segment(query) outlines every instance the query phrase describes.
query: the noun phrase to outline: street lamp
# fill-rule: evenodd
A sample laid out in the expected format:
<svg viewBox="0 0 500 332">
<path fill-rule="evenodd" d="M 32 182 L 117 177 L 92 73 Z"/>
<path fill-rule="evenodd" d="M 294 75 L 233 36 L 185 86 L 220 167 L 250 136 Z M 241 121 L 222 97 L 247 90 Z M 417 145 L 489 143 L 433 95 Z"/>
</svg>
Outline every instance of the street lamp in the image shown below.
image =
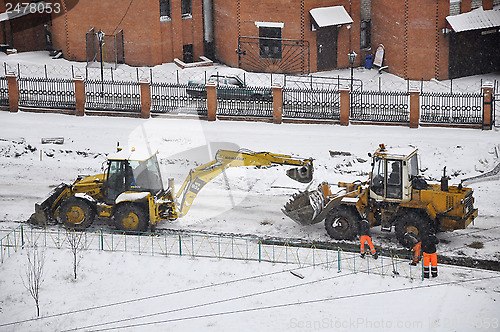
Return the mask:
<svg viewBox="0 0 500 332">
<path fill-rule="evenodd" d="M 103 56 L 102 47 L 104 39 L 105 33 L 100 29 L 96 34 L 99 44 L 101 69 L 101 82 L 103 82 Z"/>
<path fill-rule="evenodd" d="M 351 71 L 351 81 L 350 88 L 352 94 L 353 84 L 353 66 L 356 59 L 357 55 L 352 49 L 351 51 L 348 55 L 349 62 Z"/>
</svg>

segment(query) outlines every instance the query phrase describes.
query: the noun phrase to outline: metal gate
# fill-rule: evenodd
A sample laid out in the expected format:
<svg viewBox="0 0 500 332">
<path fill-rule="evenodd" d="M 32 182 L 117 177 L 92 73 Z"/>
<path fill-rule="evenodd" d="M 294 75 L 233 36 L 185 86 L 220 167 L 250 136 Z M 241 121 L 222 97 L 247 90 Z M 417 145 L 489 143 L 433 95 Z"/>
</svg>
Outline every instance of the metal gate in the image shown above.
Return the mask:
<svg viewBox="0 0 500 332">
<path fill-rule="evenodd" d="M 97 38 L 97 34 L 93 28 L 86 33 L 86 47 L 87 67 L 95 66 L 97 63 L 101 61 L 101 48 L 102 50 L 102 61 L 112 65 L 116 69 L 117 65 L 124 62 L 124 49 L 123 30 L 120 30 L 116 35 L 105 35 L 101 47 Z"/>
<path fill-rule="evenodd" d="M 261 42 L 272 40 L 274 38 L 256 37 L 238 37 L 238 48 L 236 51 L 239 56 L 239 67 L 246 70 L 256 72 L 288 73 L 293 74 L 308 74 L 310 69 L 309 58 L 310 54 L 309 47 L 309 42 L 304 40 L 279 39 L 281 46 L 281 58 L 270 58 L 262 57 L 260 52 L 261 46 Z"/>
</svg>

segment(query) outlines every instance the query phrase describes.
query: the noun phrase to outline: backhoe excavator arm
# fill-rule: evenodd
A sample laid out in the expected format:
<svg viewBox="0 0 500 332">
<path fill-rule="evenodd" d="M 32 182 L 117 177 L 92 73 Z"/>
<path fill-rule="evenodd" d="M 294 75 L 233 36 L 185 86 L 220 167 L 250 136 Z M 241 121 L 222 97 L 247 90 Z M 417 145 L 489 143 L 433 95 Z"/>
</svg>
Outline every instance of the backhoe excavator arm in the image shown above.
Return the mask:
<svg viewBox="0 0 500 332">
<path fill-rule="evenodd" d="M 179 213 L 179 218 L 187 214 L 195 198 L 202 188 L 227 168 L 231 167 L 254 166 L 259 167 L 263 166 L 282 165 L 300 166 L 296 168 L 287 171 L 287 175 L 291 178 L 302 183 L 307 183 L 312 181 L 313 165 L 313 161 L 311 158 L 307 159 L 298 158 L 286 155 L 276 154 L 268 152 L 254 152 L 247 150 L 232 151 L 228 150 L 220 150 L 216 153 L 215 160 L 195 168 L 190 171 L 176 196 Z"/>
</svg>

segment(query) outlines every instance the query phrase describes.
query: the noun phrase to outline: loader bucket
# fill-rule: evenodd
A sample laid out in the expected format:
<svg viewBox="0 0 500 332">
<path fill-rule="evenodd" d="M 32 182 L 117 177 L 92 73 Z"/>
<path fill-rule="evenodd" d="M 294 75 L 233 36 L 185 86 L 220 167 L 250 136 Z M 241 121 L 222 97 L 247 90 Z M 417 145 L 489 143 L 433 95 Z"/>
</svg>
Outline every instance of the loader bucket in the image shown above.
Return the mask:
<svg viewBox="0 0 500 332">
<path fill-rule="evenodd" d="M 26 222 L 36 225 L 47 225 L 49 221 L 53 220 L 53 214 L 56 208 L 54 205 L 65 189 L 69 187 L 66 183 L 61 183 L 49 193 L 47 197 L 40 203 L 35 203 L 35 211 Z"/>
<path fill-rule="evenodd" d="M 312 181 L 313 177 L 313 169 L 312 164 L 308 164 L 307 166 L 304 166 L 290 169 L 286 171 L 287 176 L 294 180 L 299 182 L 302 183 L 308 183 Z"/>
<path fill-rule="evenodd" d="M 322 221 L 316 218 L 322 211 L 324 203 L 324 197 L 320 191 L 320 189 L 313 191 L 306 191 L 297 193 L 293 195 L 289 202 L 287 202 L 282 210 L 282 212 L 297 223 L 301 225 L 309 225 Z"/>
</svg>

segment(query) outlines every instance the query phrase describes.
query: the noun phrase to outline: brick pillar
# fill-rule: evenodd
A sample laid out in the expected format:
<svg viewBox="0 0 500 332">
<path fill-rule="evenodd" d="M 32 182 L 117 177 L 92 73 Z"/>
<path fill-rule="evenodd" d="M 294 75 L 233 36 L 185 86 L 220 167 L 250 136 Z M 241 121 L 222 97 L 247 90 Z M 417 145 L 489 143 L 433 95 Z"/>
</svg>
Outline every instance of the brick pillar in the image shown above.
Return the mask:
<svg viewBox="0 0 500 332">
<path fill-rule="evenodd" d="M 217 107 L 216 82 L 209 82 L 206 84 L 207 94 L 207 103 L 208 117 L 208 121 L 215 121 L 216 119 Z"/>
<path fill-rule="evenodd" d="M 471 11 L 471 0 L 461 0 L 461 13 L 465 13 Z"/>
<path fill-rule="evenodd" d="M 492 107 L 493 107 L 492 103 L 493 97 L 493 84 L 490 82 L 485 82 L 482 87 L 483 97 L 483 124 L 482 129 L 485 130 L 491 130 L 492 128 L 492 115 L 493 111 Z"/>
<path fill-rule="evenodd" d="M 349 87 L 341 87 L 339 91 L 340 91 L 340 124 L 345 126 L 349 125 L 350 111 L 350 91 Z"/>
<path fill-rule="evenodd" d="M 283 94 L 282 87 L 278 84 L 276 83 L 272 85 L 273 101 L 273 123 L 277 124 L 281 124 L 282 123 L 283 103 Z"/>
<path fill-rule="evenodd" d="M 82 76 L 75 76 L 73 79 L 74 84 L 75 96 L 75 105 L 76 103 L 75 111 L 75 115 L 78 116 L 84 116 L 85 114 L 85 104 L 86 98 L 85 91 L 84 80 Z"/>
<path fill-rule="evenodd" d="M 409 91 L 410 99 L 410 120 L 409 127 L 412 128 L 417 128 L 419 127 L 420 107 L 420 91 L 418 90 L 411 90 Z"/>
<path fill-rule="evenodd" d="M 13 73 L 9 73 L 6 75 L 8 84 L 9 102 L 9 108 L 11 112 L 18 112 L 19 100 L 20 95 L 19 94 L 19 88 L 17 78 L 15 74 Z"/>
<path fill-rule="evenodd" d="M 493 8 L 493 0 L 482 0 L 482 4 L 483 10 L 492 10 Z"/>
<path fill-rule="evenodd" d="M 140 80 L 139 85 L 140 83 L 141 107 L 141 117 L 144 118 L 149 118 L 150 116 L 151 104 L 151 98 L 150 85 L 148 80 Z"/>
</svg>

